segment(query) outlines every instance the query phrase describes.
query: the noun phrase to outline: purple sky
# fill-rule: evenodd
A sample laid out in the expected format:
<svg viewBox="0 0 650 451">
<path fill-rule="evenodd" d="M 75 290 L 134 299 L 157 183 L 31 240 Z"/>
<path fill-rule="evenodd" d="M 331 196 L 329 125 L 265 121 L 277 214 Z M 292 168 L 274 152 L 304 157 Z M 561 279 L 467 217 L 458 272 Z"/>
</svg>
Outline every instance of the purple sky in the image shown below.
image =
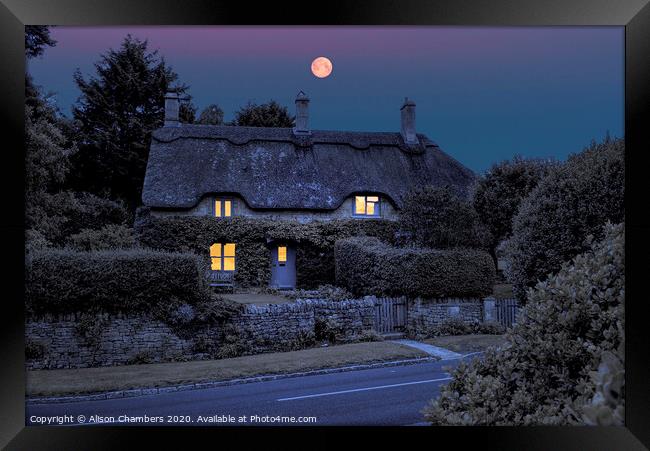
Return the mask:
<svg viewBox="0 0 650 451">
<path fill-rule="evenodd" d="M 86 75 L 93 73 L 93 65 L 108 48 L 118 48 L 126 33 L 149 41 L 150 47 L 159 51 L 187 85 L 199 110 L 212 102 L 220 105 L 229 121 L 236 110 L 250 100 L 263 103 L 273 98 L 293 110 L 293 99 L 301 88 L 311 97 L 310 112 L 311 125 L 314 129 L 399 131 L 399 109 L 406 95 L 417 103 L 417 129 L 439 144 L 448 153 L 475 171 L 485 171 L 492 163 L 519 154 L 532 157 L 554 157 L 561 159 L 609 133 L 615 136 L 624 136 L 624 28 L 618 27 L 272 27 L 58 27 L 51 29 L 58 46 L 48 49 L 43 57 L 29 61 L 29 70 L 44 90 L 55 92 L 58 105 L 66 115 L 79 94 L 71 76 L 77 67 Z M 312 59 L 324 55 L 334 62 L 332 76 L 320 80 L 309 72 Z"/>
</svg>

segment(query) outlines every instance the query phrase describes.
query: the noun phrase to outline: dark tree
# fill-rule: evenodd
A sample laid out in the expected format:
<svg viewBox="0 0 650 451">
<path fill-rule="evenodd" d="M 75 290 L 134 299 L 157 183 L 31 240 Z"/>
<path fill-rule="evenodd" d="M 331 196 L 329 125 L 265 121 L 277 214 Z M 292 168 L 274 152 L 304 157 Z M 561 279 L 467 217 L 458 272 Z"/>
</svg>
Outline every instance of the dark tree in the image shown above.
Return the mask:
<svg viewBox="0 0 650 451">
<path fill-rule="evenodd" d="M 258 105 L 250 101 L 247 105 L 236 112 L 233 125 L 240 126 L 265 127 L 293 127 L 295 118 L 289 114 L 287 108 L 280 105 L 272 100 L 267 103 Z"/>
<path fill-rule="evenodd" d="M 619 223 L 624 221 L 625 163 L 625 144 L 623 139 L 612 139 L 607 137 L 604 141 L 592 144 L 580 153 L 570 156 L 567 161 L 551 171 L 522 202 L 512 222 L 512 235 L 506 244 L 506 255 L 510 265 L 507 271 L 507 276 L 514 286 L 515 293 L 520 299 L 524 299 L 527 288 L 534 286 L 539 280 L 546 280 L 549 275 L 557 272 L 563 264 L 589 248 L 589 235 L 598 240 L 603 236 L 603 227 L 606 222 Z"/>
<path fill-rule="evenodd" d="M 48 26 L 32 25 L 25 25 L 25 53 L 28 58 L 32 58 L 41 55 L 48 46 L 53 47 L 57 42 L 50 37 L 50 32 Z"/>
<path fill-rule="evenodd" d="M 512 219 L 518 211 L 521 202 L 537 185 L 542 178 L 546 176 L 555 163 L 542 160 L 526 159 L 516 155 L 512 160 L 494 164 L 478 182 L 473 197 L 473 205 L 482 223 L 486 225 L 492 237 L 489 251 L 497 265 L 496 247 L 504 240 L 509 237 L 512 231 Z"/>
<path fill-rule="evenodd" d="M 196 123 L 196 114 L 197 110 L 196 106 L 192 102 L 190 96 L 186 96 L 185 100 L 180 104 L 179 109 L 179 120 L 181 123 L 192 124 Z"/>
<path fill-rule="evenodd" d="M 471 247 L 485 247 L 489 241 L 489 233 L 480 222 L 477 214 L 470 203 L 460 198 L 448 187 L 439 188 L 430 186 L 424 186 L 413 190 L 405 197 L 400 219 L 401 230 L 405 237 L 406 241 L 421 246 L 436 248 Z"/>
<path fill-rule="evenodd" d="M 216 104 L 211 104 L 201 111 L 197 123 L 204 125 L 223 125 L 224 113 L 222 109 Z"/>
<path fill-rule="evenodd" d="M 177 83 L 178 76 L 155 51 L 147 51 L 147 42 L 128 35 L 118 50 L 110 49 L 95 65 L 96 75 L 86 80 L 78 69 L 73 78 L 82 93 L 72 111 L 78 125 L 79 151 L 73 160 L 75 177 L 75 188 L 80 191 L 88 191 L 114 199 L 122 199 L 132 212 L 141 202 L 141 193 L 152 130 L 162 126 L 164 118 L 164 94 L 171 88 L 182 94 L 187 90 L 187 86 Z"/>
</svg>

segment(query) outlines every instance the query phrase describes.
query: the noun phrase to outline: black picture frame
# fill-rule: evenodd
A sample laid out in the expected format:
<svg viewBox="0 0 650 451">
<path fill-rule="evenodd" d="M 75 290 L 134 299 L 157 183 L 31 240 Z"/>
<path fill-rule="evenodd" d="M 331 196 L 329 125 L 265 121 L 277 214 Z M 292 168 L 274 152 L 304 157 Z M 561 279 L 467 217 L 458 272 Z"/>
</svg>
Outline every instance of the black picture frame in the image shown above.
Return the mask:
<svg viewBox="0 0 650 451">
<path fill-rule="evenodd" d="M 424 428 L 399 429 L 385 428 L 362 432 L 368 439 L 409 434 L 408 446 L 433 446 L 452 439 L 454 448 L 472 443 L 485 449 L 568 450 L 633 450 L 650 446 L 650 386 L 647 294 L 642 283 L 650 271 L 648 200 L 644 180 L 650 148 L 650 8 L 647 0 L 432 0 L 333 1 L 314 4 L 303 2 L 264 2 L 254 6 L 247 2 L 212 0 L 163 1 L 155 0 L 0 0 L 1 63 L 0 119 L 4 127 L 2 159 L 2 197 L 3 301 L 0 315 L 2 339 L 0 349 L 2 376 L 0 408 L 0 445 L 12 449 L 115 449 L 119 447 L 135 447 L 135 440 L 145 433 L 147 449 L 154 447 L 157 441 L 163 449 L 182 442 L 184 450 L 198 439 L 207 439 L 209 446 L 226 446 L 225 432 L 237 433 L 242 440 L 261 434 L 276 433 L 278 429 L 263 430 L 211 428 L 25 427 L 24 408 L 25 393 L 23 283 L 24 271 L 24 203 L 23 199 L 24 155 L 24 25 L 255 25 L 259 24 L 298 25 L 439 25 L 498 26 L 625 26 L 626 256 L 626 427 Z M 337 434 L 309 432 L 291 441 L 304 447 L 343 446 Z M 283 446 L 291 442 L 276 442 Z"/>
</svg>

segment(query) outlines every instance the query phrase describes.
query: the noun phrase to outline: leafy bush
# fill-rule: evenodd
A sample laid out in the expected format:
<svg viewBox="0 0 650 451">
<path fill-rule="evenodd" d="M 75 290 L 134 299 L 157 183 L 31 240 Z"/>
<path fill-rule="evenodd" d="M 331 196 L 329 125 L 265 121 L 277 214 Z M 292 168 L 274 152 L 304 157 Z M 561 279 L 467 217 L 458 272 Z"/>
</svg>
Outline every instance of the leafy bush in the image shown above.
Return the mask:
<svg viewBox="0 0 650 451">
<path fill-rule="evenodd" d="M 472 202 L 481 222 L 487 227 L 491 238 L 490 249 L 496 264 L 496 249 L 500 242 L 510 236 L 512 231 L 512 220 L 517 212 L 522 201 L 548 173 L 555 163 L 537 159 L 525 159 L 516 155 L 513 159 L 494 164 L 478 181 L 473 193 Z"/>
<path fill-rule="evenodd" d="M 467 323 L 457 318 L 450 318 L 426 330 L 426 337 L 473 334 L 492 334 L 496 335 L 505 333 L 506 329 L 503 325 L 492 322 L 477 322 Z"/>
<path fill-rule="evenodd" d="M 316 340 L 323 341 L 327 341 L 330 343 L 336 343 L 341 334 L 339 328 L 337 324 L 333 319 L 329 318 L 320 318 L 316 318 L 314 328 L 314 335 Z"/>
<path fill-rule="evenodd" d="M 495 270 L 491 257 L 484 251 L 468 249 L 458 249 L 440 250 L 410 247 L 399 248 L 382 243 L 377 238 L 359 237 L 341 240 L 336 243 L 336 278 L 337 284 L 345 287 L 356 295 L 399 296 L 430 298 L 483 296 L 491 292 L 495 274 Z"/>
<path fill-rule="evenodd" d="M 390 240 L 394 238 L 397 225 L 394 221 L 380 220 L 349 220 L 315 221 L 304 225 L 291 221 L 281 221 L 266 219 L 235 217 L 225 220 L 217 220 L 211 217 L 187 216 L 159 217 L 149 214 L 148 209 L 140 209 L 135 225 L 136 239 L 141 246 L 158 250 L 177 252 L 193 252 L 208 259 L 210 245 L 217 241 L 227 241 L 236 243 L 237 268 L 235 280 L 239 287 L 252 287 L 267 286 L 270 279 L 271 250 L 268 244 L 269 240 L 282 240 L 297 243 L 296 261 L 297 275 L 297 287 L 302 288 L 311 288 L 326 284 L 332 284 L 335 278 L 334 259 L 334 244 L 337 239 L 359 235 L 375 236 L 384 240 Z"/>
<path fill-rule="evenodd" d="M 564 164 L 554 169 L 530 194 L 522 203 L 513 221 L 513 234 L 506 246 L 506 257 L 511 265 L 506 275 L 513 284 L 517 297 L 523 300 L 526 288 L 558 271 L 562 264 L 588 248 L 587 235 L 602 236 L 602 225 L 609 220 L 617 224 L 624 219 L 624 143 L 622 139 L 606 140 L 599 144 L 593 144 L 581 153 L 573 156 Z"/>
<path fill-rule="evenodd" d="M 623 359 L 625 278 L 624 269 L 624 226 L 606 226 L 604 241 L 593 244 L 589 251 L 576 257 L 571 263 L 563 265 L 559 273 L 528 292 L 528 303 L 520 312 L 516 323 L 506 335 L 506 342 L 499 351 L 489 350 L 481 361 L 477 359 L 468 364 L 462 362 L 453 373 L 451 382 L 442 389 L 441 394 L 425 411 L 426 418 L 434 424 L 463 425 L 516 425 L 584 423 L 584 415 L 595 414 L 592 402 L 597 387 L 592 376 L 608 353 L 618 354 L 619 359 Z M 608 397 L 609 408 L 615 412 L 621 396 L 616 399 Z M 620 378 L 621 366 L 611 373 L 613 378 Z"/>
<path fill-rule="evenodd" d="M 139 250 L 84 252 L 64 250 L 49 250 L 30 254 L 26 261 L 26 304 L 28 312 L 37 314 L 98 311 L 109 312 L 145 312 L 156 313 L 175 309 L 184 303 L 192 305 L 206 301 L 210 295 L 204 274 L 206 269 L 203 259 L 191 254 L 179 254 Z"/>
<path fill-rule="evenodd" d="M 489 233 L 485 227 L 480 223 L 478 215 L 471 204 L 458 196 L 448 187 L 442 187 L 425 186 L 411 190 L 405 198 L 400 217 L 401 232 L 406 238 L 404 242 L 426 247 L 439 248 L 468 247 L 486 247 L 490 241 Z"/>
<path fill-rule="evenodd" d="M 57 246 L 63 246 L 67 237 L 80 233 L 84 229 L 98 230 L 108 224 L 124 224 L 130 220 L 130 215 L 122 203 L 96 196 L 90 193 L 80 192 L 65 191 L 52 194 L 44 192 L 28 193 L 26 201 L 26 227 L 39 232 L 43 236 L 50 242 Z"/>
<path fill-rule="evenodd" d="M 98 230 L 86 229 L 81 230 L 79 233 L 69 236 L 66 241 L 66 247 L 78 251 L 92 251 L 116 249 L 126 249 L 134 247 L 135 243 L 135 239 L 133 233 L 133 229 L 124 225 L 109 224 Z"/>
</svg>

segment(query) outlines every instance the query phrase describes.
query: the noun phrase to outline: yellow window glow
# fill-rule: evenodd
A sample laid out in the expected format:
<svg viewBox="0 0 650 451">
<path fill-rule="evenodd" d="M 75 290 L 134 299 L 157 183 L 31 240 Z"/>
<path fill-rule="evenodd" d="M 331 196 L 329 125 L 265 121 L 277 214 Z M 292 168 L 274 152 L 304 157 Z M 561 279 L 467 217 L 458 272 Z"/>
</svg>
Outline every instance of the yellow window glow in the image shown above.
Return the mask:
<svg viewBox="0 0 650 451">
<path fill-rule="evenodd" d="M 215 216 L 217 217 L 221 217 L 221 200 L 216 200 L 215 203 Z"/>
<path fill-rule="evenodd" d="M 224 257 L 224 270 L 227 271 L 234 271 L 235 269 L 235 258 L 233 257 Z"/>
<path fill-rule="evenodd" d="M 365 207 L 366 205 L 364 196 L 355 196 L 355 214 L 365 214 Z"/>
<path fill-rule="evenodd" d="M 278 262 L 286 262 L 287 260 L 287 247 L 285 246 L 279 246 L 278 249 Z"/>
<path fill-rule="evenodd" d="M 227 257 L 234 257 L 235 255 L 235 244 L 233 243 L 228 243 L 224 245 L 224 256 Z"/>
<path fill-rule="evenodd" d="M 378 202 L 379 199 L 378 196 L 368 196 L 367 199 L 368 202 Z"/>
<path fill-rule="evenodd" d="M 367 205 L 367 210 L 366 214 L 369 215 L 374 215 L 375 213 L 375 203 L 373 202 L 368 202 Z"/>
<path fill-rule="evenodd" d="M 211 258 L 211 270 L 220 271 L 221 269 L 221 258 L 219 257 L 215 257 L 217 258 Z"/>
<path fill-rule="evenodd" d="M 231 217 L 232 213 L 232 201 L 230 200 L 225 200 L 224 203 L 224 217 Z"/>
<path fill-rule="evenodd" d="M 221 255 L 221 247 L 222 247 L 221 243 L 214 243 L 210 248 L 210 256 L 213 257 L 220 257 Z"/>
</svg>

